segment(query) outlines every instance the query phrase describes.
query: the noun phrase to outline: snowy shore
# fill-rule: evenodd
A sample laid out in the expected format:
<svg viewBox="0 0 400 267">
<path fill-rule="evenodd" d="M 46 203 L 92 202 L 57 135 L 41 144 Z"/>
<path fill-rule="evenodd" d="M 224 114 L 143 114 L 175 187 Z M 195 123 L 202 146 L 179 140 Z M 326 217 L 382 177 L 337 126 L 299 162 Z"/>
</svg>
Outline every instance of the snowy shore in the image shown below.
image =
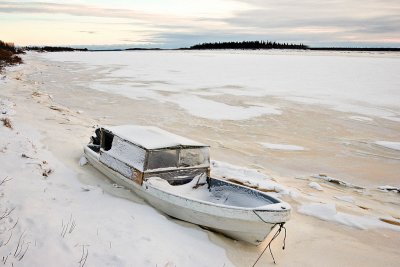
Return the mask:
<svg viewBox="0 0 400 267">
<path fill-rule="evenodd" d="M 251 266 L 264 246 L 253 247 L 202 229 L 196 226 L 171 219 L 151 208 L 126 189 L 114 185 L 89 165 L 79 166 L 82 149 L 96 125 L 130 123 L 154 125 L 212 145 L 213 174 L 273 193 L 291 204 L 294 210 L 291 221 L 287 224 L 288 232 L 285 251 L 281 251 L 282 237 L 273 243 L 273 250 L 280 266 L 394 266 L 399 260 L 397 249 L 400 244 L 399 194 L 395 192 L 379 190 L 378 186 L 389 184 L 398 187 L 398 165 L 400 156 L 398 150 L 386 148 L 398 140 L 399 124 L 394 119 L 398 111 L 390 107 L 389 118 L 375 114 L 372 121 L 350 119 L 360 113 L 350 113 L 297 103 L 261 95 L 255 91 L 246 97 L 235 88 L 220 90 L 214 100 L 210 90 L 204 90 L 193 99 L 192 91 L 179 96 L 205 106 L 216 106 L 217 99 L 234 108 L 228 114 L 206 119 L 204 111 L 188 112 L 181 99 L 170 97 L 174 92 L 167 92 L 161 88 L 178 89 L 161 80 L 145 87 L 147 71 L 141 72 L 142 85 L 126 80 L 131 71 L 117 78 L 112 69 L 125 69 L 117 64 L 88 66 L 81 62 L 68 62 L 54 54 L 49 55 L 27 54 L 24 59 L 26 64 L 9 69 L 0 81 L 1 118 L 9 118 L 13 129 L 0 125 L 0 171 L 1 213 L 8 216 L 0 221 L 0 257 L 7 257 L 6 264 L 18 266 L 172 266 Z M 140 91 L 140 100 L 121 96 L 122 87 L 127 93 L 133 87 Z M 265 254 L 257 266 L 274 265 L 269 255 Z M 260 109 L 246 109 L 251 102 Z M 225 118 L 230 114 L 237 114 L 233 121 Z M 399 59 L 388 60 L 396 67 Z M 117 92 L 111 94 L 112 85 Z M 162 98 L 155 101 L 154 94 Z M 331 182 L 337 179 L 346 183 Z"/>
</svg>

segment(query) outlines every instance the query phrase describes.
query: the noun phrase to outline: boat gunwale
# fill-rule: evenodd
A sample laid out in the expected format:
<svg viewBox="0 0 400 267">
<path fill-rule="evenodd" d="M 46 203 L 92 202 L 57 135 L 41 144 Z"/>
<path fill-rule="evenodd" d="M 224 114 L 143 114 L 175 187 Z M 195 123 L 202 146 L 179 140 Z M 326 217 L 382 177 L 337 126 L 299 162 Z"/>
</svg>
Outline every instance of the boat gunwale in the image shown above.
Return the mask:
<svg viewBox="0 0 400 267">
<path fill-rule="evenodd" d="M 239 210 L 248 211 L 274 212 L 283 213 L 284 213 L 291 210 L 290 208 L 288 209 L 280 209 L 282 210 L 274 209 L 261 209 L 270 205 L 276 204 L 280 204 L 285 203 L 277 198 L 273 198 L 278 201 L 277 203 L 273 203 L 261 206 L 251 207 L 233 206 L 221 204 L 209 201 L 193 198 L 189 196 L 180 196 L 171 192 L 162 189 L 146 183 L 145 186 L 147 186 L 151 187 L 156 190 L 160 191 L 166 194 L 174 196 L 178 198 L 186 199 L 191 201 L 209 205 L 210 206 L 214 206 L 223 208 Z M 257 191 L 257 190 L 250 188 L 242 186 L 242 187 L 246 189 L 250 189 L 253 191 Z M 129 179 L 122 175 L 121 174 L 125 179 Z M 225 181 L 218 179 L 220 181 L 225 182 Z M 265 193 L 260 191 L 258 191 L 263 194 Z M 237 184 L 231 183 L 235 186 Z M 214 178 L 210 177 L 213 179 L 217 179 L 218 178 Z"/>
</svg>

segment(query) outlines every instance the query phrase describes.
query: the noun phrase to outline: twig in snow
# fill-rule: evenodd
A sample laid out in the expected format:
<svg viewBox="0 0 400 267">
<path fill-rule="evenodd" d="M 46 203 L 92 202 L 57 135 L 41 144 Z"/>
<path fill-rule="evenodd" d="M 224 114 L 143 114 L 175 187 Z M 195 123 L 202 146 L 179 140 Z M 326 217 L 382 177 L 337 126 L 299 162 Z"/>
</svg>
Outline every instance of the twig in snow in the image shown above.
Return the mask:
<svg viewBox="0 0 400 267">
<path fill-rule="evenodd" d="M 8 254 L 5 258 L 3 255 L 2 260 L 3 264 L 6 264 L 8 258 L 11 254 L 12 253 Z"/>
<path fill-rule="evenodd" d="M 23 153 L 22 152 L 21 157 L 26 158 L 33 159 L 37 159 L 35 158 L 34 158 Z"/>
<path fill-rule="evenodd" d="M 0 221 L 8 217 L 9 217 L 9 215 L 13 212 L 15 208 L 9 209 L 7 208 L 4 212 L 0 217 Z"/>
<path fill-rule="evenodd" d="M 1 245 L 0 246 L 0 247 L 5 246 L 8 244 L 12 237 L 13 233 L 11 231 L 10 236 L 6 242 Z"/>
<path fill-rule="evenodd" d="M 0 186 L 9 181 L 13 179 L 11 178 L 10 178 L 7 176 L 0 182 Z"/>
<path fill-rule="evenodd" d="M 14 253 L 14 256 L 17 256 L 20 252 L 22 249 L 22 248 L 24 241 L 22 240 L 24 233 L 25 235 L 25 230 L 21 235 L 18 241 L 16 249 Z"/>
<path fill-rule="evenodd" d="M 70 227 L 69 232 L 71 234 L 73 230 L 74 230 L 76 225 L 74 220 L 73 222 L 72 220 L 72 223 Z"/>
<path fill-rule="evenodd" d="M 18 261 L 21 261 L 25 255 L 28 249 L 29 249 L 30 241 L 29 243 L 28 241 L 27 246 L 25 250 L 21 256 L 20 254 L 20 258 L 19 256 Z"/>
<path fill-rule="evenodd" d="M 72 213 L 69 220 L 64 226 L 64 223 L 62 219 L 62 226 L 61 237 L 63 237 L 64 238 L 67 233 L 72 233 L 76 226 L 75 220 L 72 219 Z"/>
<path fill-rule="evenodd" d="M 78 262 L 80 267 L 83 267 L 85 264 L 87 260 L 88 256 L 88 251 L 87 247 L 85 251 L 85 245 L 82 245 L 82 253 L 80 261 Z"/>
<path fill-rule="evenodd" d="M 16 260 L 21 261 L 24 257 L 28 250 L 30 245 L 30 242 L 25 242 L 24 235 L 25 237 L 25 230 L 21 235 L 18 241 L 17 246 L 13 255 Z M 26 246 L 25 248 L 23 247 Z"/>
<path fill-rule="evenodd" d="M 12 227 L 7 230 L 10 231 L 11 231 L 15 228 L 19 221 L 19 217 L 16 222 Z"/>
</svg>

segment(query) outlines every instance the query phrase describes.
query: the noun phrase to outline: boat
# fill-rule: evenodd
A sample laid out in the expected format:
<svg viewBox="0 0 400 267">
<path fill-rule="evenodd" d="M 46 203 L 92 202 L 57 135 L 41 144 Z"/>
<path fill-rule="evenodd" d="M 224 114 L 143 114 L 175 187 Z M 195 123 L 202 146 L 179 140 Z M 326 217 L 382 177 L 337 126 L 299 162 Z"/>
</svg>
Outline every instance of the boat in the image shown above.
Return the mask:
<svg viewBox="0 0 400 267">
<path fill-rule="evenodd" d="M 233 239 L 256 245 L 260 244 L 268 235 L 276 225 L 282 225 L 289 220 L 291 209 L 290 205 L 266 193 L 221 179 L 210 176 L 210 165 L 209 146 L 152 126 L 122 125 L 97 128 L 88 145 L 84 146 L 84 154 L 90 164 L 114 182 L 131 190 L 156 209 L 174 218 L 199 225 L 204 228 L 221 233 Z"/>
</svg>

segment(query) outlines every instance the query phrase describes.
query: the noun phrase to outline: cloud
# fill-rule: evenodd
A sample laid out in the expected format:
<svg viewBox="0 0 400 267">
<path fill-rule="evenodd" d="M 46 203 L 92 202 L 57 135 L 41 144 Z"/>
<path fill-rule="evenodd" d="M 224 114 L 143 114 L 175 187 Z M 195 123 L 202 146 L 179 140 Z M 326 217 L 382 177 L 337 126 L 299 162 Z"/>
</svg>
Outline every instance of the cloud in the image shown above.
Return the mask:
<svg viewBox="0 0 400 267">
<path fill-rule="evenodd" d="M 262 0 L 240 0 L 254 6 L 253 10 L 239 11 L 229 18 L 223 19 L 227 24 L 256 32 L 276 34 L 282 32 L 294 34 L 301 33 L 305 40 L 311 36 L 317 35 L 324 39 L 324 35 L 331 35 L 331 41 L 346 41 L 348 35 L 354 36 L 361 42 L 368 40 L 374 40 L 379 41 L 380 38 L 393 38 L 400 35 L 400 2 L 391 0 L 365 0 L 361 1 L 357 0 L 330 0 L 322 1 L 308 0 L 304 1 L 284 0 L 278 1 Z"/>
<path fill-rule="evenodd" d="M 7 13 L 31 13 L 64 14 L 76 16 L 101 17 L 116 18 L 120 18 L 140 20 L 154 20 L 158 18 L 159 14 L 151 14 L 139 11 L 128 9 L 108 8 L 104 8 L 96 6 L 79 4 L 60 4 L 56 3 L 34 2 L 0 2 L 0 12 Z M 165 18 L 168 19 L 167 15 Z"/>
<path fill-rule="evenodd" d="M 80 4 L 76 2 L 68 4 L 37 2 L 14 2 L 10 1 L 0 2 L 0 13 L 11 14 L 46 14 L 46 19 L 53 17 L 55 21 L 60 13 L 75 17 L 75 21 L 88 28 L 77 31 L 94 36 L 105 34 L 114 38 L 113 42 L 126 42 L 133 41 L 138 44 L 149 43 L 156 44 L 162 47 L 183 47 L 202 42 L 246 40 L 273 40 L 285 42 L 300 42 L 312 45 L 373 45 L 400 46 L 400 2 L 396 0 L 298 0 L 235 0 L 247 8 L 238 8 L 220 16 L 213 14 L 186 14 L 152 12 L 150 8 L 144 9 L 135 8 L 125 9 L 119 8 L 118 1 L 115 2 L 115 8 L 108 8 L 94 5 Z M 226 0 L 217 2 L 222 5 Z M 7 21 L 3 20 L 2 25 Z"/>
<path fill-rule="evenodd" d="M 90 34 L 94 34 L 97 32 L 93 31 L 80 31 L 78 32 Z"/>
</svg>

